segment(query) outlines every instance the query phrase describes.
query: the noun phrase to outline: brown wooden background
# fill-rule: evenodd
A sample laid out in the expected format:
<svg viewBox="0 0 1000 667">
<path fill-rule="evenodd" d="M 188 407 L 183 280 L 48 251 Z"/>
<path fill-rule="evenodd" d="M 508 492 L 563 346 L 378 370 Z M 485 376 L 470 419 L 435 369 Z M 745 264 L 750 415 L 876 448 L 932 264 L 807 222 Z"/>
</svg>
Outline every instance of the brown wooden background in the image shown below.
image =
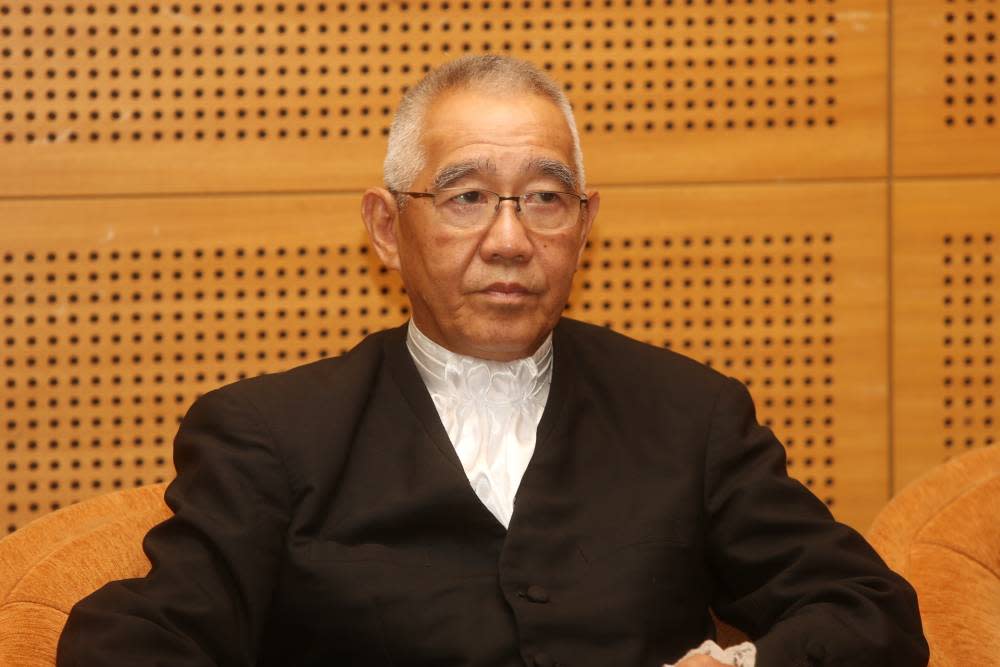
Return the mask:
<svg viewBox="0 0 1000 667">
<path fill-rule="evenodd" d="M 296 2 L 62 2 L 0 2 L 0 475 L 2 531 L 9 532 L 46 512 L 92 495 L 171 477 L 170 443 L 179 418 L 197 395 L 217 385 L 340 352 L 371 331 L 403 321 L 408 315 L 399 280 L 383 271 L 366 246 L 358 214 L 360 190 L 379 181 L 386 129 L 401 92 L 428 68 L 462 53 L 502 52 L 533 60 L 564 84 L 577 112 L 591 182 L 602 189 L 604 203 L 568 313 L 686 353 L 749 383 L 760 413 L 788 447 L 790 469 L 848 522 L 863 530 L 894 491 L 933 465 L 967 448 L 991 445 L 999 435 L 996 386 L 996 252 L 1000 233 L 999 4 L 996 0 L 484 0 Z"/>
</svg>

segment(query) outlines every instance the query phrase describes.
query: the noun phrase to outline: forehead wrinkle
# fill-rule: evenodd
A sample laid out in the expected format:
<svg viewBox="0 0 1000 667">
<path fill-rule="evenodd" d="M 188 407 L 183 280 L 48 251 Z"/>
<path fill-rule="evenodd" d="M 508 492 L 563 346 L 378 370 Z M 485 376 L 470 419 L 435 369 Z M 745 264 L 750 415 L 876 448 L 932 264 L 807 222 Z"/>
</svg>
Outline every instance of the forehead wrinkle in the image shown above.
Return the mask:
<svg viewBox="0 0 1000 667">
<path fill-rule="evenodd" d="M 479 159 L 468 160 L 444 166 L 435 174 L 432 180 L 432 188 L 436 190 L 448 187 L 458 181 L 470 175 L 485 173 L 493 173 L 497 171 L 496 163 L 491 158 L 477 158 Z"/>
</svg>

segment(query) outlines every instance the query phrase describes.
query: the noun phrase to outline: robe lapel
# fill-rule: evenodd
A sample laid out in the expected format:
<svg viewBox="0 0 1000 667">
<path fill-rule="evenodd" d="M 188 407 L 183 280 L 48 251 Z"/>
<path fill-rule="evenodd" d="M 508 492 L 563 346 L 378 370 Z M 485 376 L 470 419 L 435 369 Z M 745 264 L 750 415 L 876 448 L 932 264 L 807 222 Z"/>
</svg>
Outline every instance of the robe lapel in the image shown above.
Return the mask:
<svg viewBox="0 0 1000 667">
<path fill-rule="evenodd" d="M 567 407 L 570 401 L 575 374 L 569 342 L 562 334 L 558 324 L 553 333 L 553 371 L 552 380 L 547 401 L 537 428 L 535 448 L 516 493 L 508 532 L 517 528 L 519 516 L 531 512 L 530 504 L 533 496 L 531 488 L 546 488 L 545 474 L 553 469 L 551 462 L 562 455 L 563 448 L 570 444 L 553 434 L 566 430 L 554 428 L 567 418 Z"/>
<path fill-rule="evenodd" d="M 476 505 L 489 516 L 493 523 L 501 530 L 508 531 L 483 504 L 473 490 L 457 453 L 441 421 L 436 408 L 406 346 L 406 324 L 389 332 L 385 339 L 385 354 L 392 377 L 410 407 L 438 452 L 449 464 Z M 538 476 L 536 460 L 541 456 L 552 456 L 561 444 L 549 441 L 556 425 L 565 415 L 574 372 L 568 342 L 559 343 L 562 337 L 557 326 L 553 341 L 553 376 L 548 398 L 537 428 L 535 449 L 515 496 L 514 510 L 511 519 L 512 527 L 519 511 L 519 498 L 529 476 Z"/>
<path fill-rule="evenodd" d="M 477 522 L 491 526 L 500 537 L 506 534 L 507 529 L 480 500 L 471 485 L 462 464 L 442 422 L 432 399 L 406 346 L 406 324 L 389 332 L 385 339 L 385 353 L 392 378 L 437 451 L 447 463 L 450 470 L 448 478 L 460 488 L 464 506 L 471 508 Z"/>
<path fill-rule="evenodd" d="M 574 368 L 569 348 L 569 343 L 562 334 L 558 324 L 553 333 L 553 371 L 552 380 L 547 401 L 537 428 L 536 437 L 536 450 L 545 445 L 559 419 L 564 415 L 569 399 L 570 390 L 573 384 Z"/>
<path fill-rule="evenodd" d="M 427 434 L 439 452 L 458 473 L 467 481 L 464 469 L 442 423 L 429 393 L 406 347 L 406 338 L 407 324 L 392 330 L 385 338 L 385 354 L 393 378 L 411 409 L 423 426 Z"/>
</svg>

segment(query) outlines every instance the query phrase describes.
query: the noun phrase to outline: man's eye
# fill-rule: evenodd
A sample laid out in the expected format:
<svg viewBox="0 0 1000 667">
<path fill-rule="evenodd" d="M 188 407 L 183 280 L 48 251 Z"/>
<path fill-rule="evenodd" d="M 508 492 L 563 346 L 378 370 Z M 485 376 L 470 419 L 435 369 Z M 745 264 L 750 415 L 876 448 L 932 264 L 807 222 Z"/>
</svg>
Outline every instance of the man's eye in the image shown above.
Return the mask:
<svg viewBox="0 0 1000 667">
<path fill-rule="evenodd" d="M 529 193 L 526 197 L 526 199 L 529 203 L 539 205 L 549 205 L 559 203 L 560 199 L 559 193 L 548 191 L 540 191 Z"/>
<path fill-rule="evenodd" d="M 457 204 L 466 205 L 474 205 L 484 203 L 486 198 L 483 192 L 476 190 L 470 190 L 457 194 L 451 198 L 451 201 Z"/>
</svg>

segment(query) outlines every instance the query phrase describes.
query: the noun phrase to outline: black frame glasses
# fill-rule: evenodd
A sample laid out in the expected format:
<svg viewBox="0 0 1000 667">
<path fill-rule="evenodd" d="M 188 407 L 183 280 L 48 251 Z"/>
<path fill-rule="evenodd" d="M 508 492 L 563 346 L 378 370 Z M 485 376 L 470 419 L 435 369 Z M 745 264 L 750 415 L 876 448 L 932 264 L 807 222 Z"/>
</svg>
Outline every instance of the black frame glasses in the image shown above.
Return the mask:
<svg viewBox="0 0 1000 667">
<path fill-rule="evenodd" d="M 575 192 L 548 190 L 529 191 L 518 195 L 505 195 L 483 188 L 443 188 L 435 192 L 418 192 L 390 190 L 393 195 L 402 195 L 418 198 L 430 198 L 445 221 L 454 226 L 464 228 L 484 227 L 491 223 L 499 211 L 503 201 L 514 201 L 515 210 L 525 225 L 531 228 L 546 230 L 558 229 L 578 219 L 579 213 L 588 203 L 588 197 Z M 496 198 L 491 215 L 484 215 L 486 208 L 476 211 L 474 207 L 483 205 L 477 202 L 461 202 L 461 197 L 473 194 L 487 195 L 487 202 Z M 580 208 L 573 213 L 566 206 L 566 198 L 575 198 Z M 464 214 L 448 213 L 445 207 L 449 205 L 466 210 Z M 557 202 L 562 208 L 556 207 Z"/>
</svg>

